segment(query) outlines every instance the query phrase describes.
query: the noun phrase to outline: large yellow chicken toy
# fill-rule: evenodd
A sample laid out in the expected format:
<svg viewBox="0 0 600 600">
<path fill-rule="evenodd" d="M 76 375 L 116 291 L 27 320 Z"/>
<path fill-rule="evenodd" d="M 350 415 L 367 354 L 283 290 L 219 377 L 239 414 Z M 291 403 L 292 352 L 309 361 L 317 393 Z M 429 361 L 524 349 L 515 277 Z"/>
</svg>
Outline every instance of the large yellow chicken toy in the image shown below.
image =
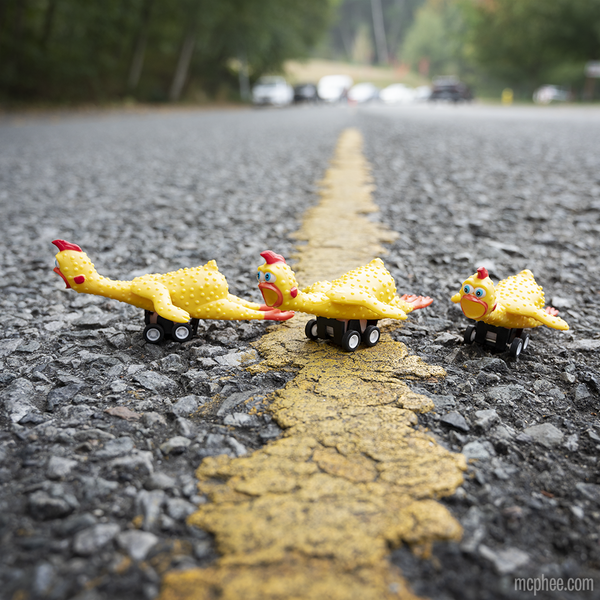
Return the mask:
<svg viewBox="0 0 600 600">
<path fill-rule="evenodd" d="M 379 340 L 380 332 L 377 326 L 377 319 L 386 318 L 405 320 L 411 311 L 428 306 L 433 300 L 428 297 L 404 295 L 398 298 L 393 278 L 379 258 L 373 260 L 369 264 L 353 270 L 331 282 L 318 282 L 300 291 L 293 271 L 286 263 L 284 257 L 271 251 L 260 253 L 266 262 L 258 268 L 258 285 L 267 306 L 312 314 L 318 318 L 307 323 L 305 332 L 308 338 L 314 340 L 320 338 L 332 340 L 347 351 L 355 351 L 362 341 L 368 346 L 374 346 Z"/>
<path fill-rule="evenodd" d="M 147 274 L 129 281 L 112 280 L 98 274 L 91 261 L 79 246 L 62 240 L 56 240 L 52 242 L 58 249 L 55 271 L 64 281 L 67 287 L 78 292 L 106 296 L 146 310 L 146 327 L 143 337 L 149 342 L 158 344 L 167 334 L 177 341 L 186 341 L 197 331 L 198 319 L 245 320 L 287 320 L 293 316 L 294 312 L 283 312 L 277 308 L 245 301 L 229 293 L 226 278 L 219 272 L 215 261 L 211 260 L 205 265 L 163 274 Z"/>
<path fill-rule="evenodd" d="M 465 334 L 465 343 L 475 342 L 493 346 L 499 350 L 504 350 L 510 343 L 510 354 L 516 357 L 527 348 L 529 341 L 529 334 L 523 333 L 523 329 L 536 327 L 543 325 L 560 330 L 569 330 L 568 324 L 558 316 L 558 310 L 549 306 L 545 307 L 543 289 L 537 284 L 531 271 L 524 270 L 517 274 L 501 281 L 495 286 L 484 267 L 480 267 L 477 272 L 463 282 L 461 290 L 451 298 L 452 302 L 459 303 L 465 316 L 478 322 L 476 326 L 469 326 Z"/>
</svg>

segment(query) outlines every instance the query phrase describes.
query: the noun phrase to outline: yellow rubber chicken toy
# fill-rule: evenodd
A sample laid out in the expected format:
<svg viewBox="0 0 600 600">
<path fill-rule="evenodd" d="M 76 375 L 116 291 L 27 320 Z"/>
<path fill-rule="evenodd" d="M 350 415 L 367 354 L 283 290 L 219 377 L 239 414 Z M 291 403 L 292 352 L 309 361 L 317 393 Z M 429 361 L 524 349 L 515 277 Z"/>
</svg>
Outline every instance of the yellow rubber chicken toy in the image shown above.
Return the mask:
<svg viewBox="0 0 600 600">
<path fill-rule="evenodd" d="M 465 335 L 465 341 L 470 343 L 474 341 L 491 343 L 504 350 L 506 343 L 511 343 L 511 353 L 516 356 L 527 347 L 529 338 L 528 334 L 521 335 L 523 329 L 536 327 L 543 325 L 560 330 L 569 330 L 568 324 L 558 316 L 558 310 L 549 306 L 545 307 L 543 289 L 537 284 L 531 271 L 525 270 L 500 282 L 495 286 L 484 267 L 480 267 L 477 272 L 463 282 L 461 290 L 451 298 L 452 302 L 459 303 L 464 315 L 479 322 L 476 328 L 471 326 Z M 504 335 L 496 330 L 503 328 L 515 333 L 501 347 Z M 517 349 L 520 338 L 522 347 Z M 517 339 L 513 349 L 512 342 Z"/>
<path fill-rule="evenodd" d="M 293 272 L 282 256 L 266 250 L 260 255 L 267 261 L 257 269 L 258 286 L 267 306 L 312 314 L 317 317 L 317 321 L 309 321 L 305 331 L 309 338 L 315 340 L 319 338 L 331 339 L 348 351 L 354 351 L 362 339 L 368 347 L 375 345 L 379 339 L 379 330 L 376 325 L 378 319 L 385 318 L 404 320 L 411 311 L 428 306 L 433 300 L 428 297 L 403 295 L 397 297 L 395 282 L 381 259 L 377 258 L 366 265 L 353 270 L 331 282 L 319 282 L 300 290 Z"/>
<path fill-rule="evenodd" d="M 211 260 L 206 265 L 163 274 L 147 274 L 129 281 L 112 280 L 98 274 L 92 262 L 79 246 L 62 240 L 56 240 L 52 242 L 58 249 L 55 271 L 64 281 L 67 287 L 78 292 L 105 296 L 139 307 L 151 314 L 146 319 L 149 326 L 159 324 L 159 329 L 167 324 L 188 324 L 191 320 L 204 319 L 239 320 L 287 320 L 293 316 L 293 312 L 283 312 L 278 309 L 245 301 L 229 293 L 226 278 L 219 272 L 215 261 Z M 174 328 L 173 338 L 183 342 L 191 336 L 184 331 L 190 327 Z M 147 340 L 154 343 L 161 340 L 157 338 L 157 328 L 153 327 L 149 335 L 144 334 Z"/>
</svg>

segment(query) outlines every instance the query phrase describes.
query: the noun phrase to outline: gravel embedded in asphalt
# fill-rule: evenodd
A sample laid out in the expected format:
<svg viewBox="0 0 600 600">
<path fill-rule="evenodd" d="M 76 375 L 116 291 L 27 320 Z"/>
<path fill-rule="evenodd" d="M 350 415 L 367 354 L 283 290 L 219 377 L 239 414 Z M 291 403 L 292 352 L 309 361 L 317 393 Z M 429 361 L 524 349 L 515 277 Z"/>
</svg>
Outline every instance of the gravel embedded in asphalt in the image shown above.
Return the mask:
<svg viewBox="0 0 600 600">
<path fill-rule="evenodd" d="M 403 108 L 321 108 L 251 111 L 112 113 L 8 121 L 0 125 L 0 195 L 6 251 L 1 255 L 3 320 L 0 341 L 0 547 L 0 582 L 9 599 L 21 590 L 33 598 L 95 600 L 113 597 L 154 598 L 164 570 L 209 564 L 217 555 L 209 535 L 184 524 L 189 511 L 207 499 L 198 495 L 193 472 L 203 457 L 221 454 L 243 456 L 281 433 L 264 410 L 270 392 L 284 385 L 290 373 L 248 374 L 239 367 L 250 343 L 265 332 L 266 323 L 201 322 L 198 337 L 184 344 L 146 345 L 142 340 L 143 312 L 122 303 L 65 290 L 52 270 L 55 237 L 80 244 L 103 275 L 123 279 L 216 261 L 235 295 L 260 301 L 254 276 L 263 249 L 293 255 L 293 234 L 305 209 L 317 201 L 316 190 L 343 127 L 358 126 L 364 135 L 381 213 L 373 216 L 401 234 L 384 259 L 402 293 L 430 294 L 436 301 L 394 329 L 394 337 L 427 362 L 447 368 L 445 381 L 413 383 L 413 388 L 433 398 L 436 409 L 418 419 L 445 446 L 471 459 L 463 487 L 444 501 L 465 528 L 462 543 L 435 545 L 433 561 L 420 560 L 404 547 L 391 554 L 417 593 L 437 598 L 515 598 L 513 577 L 594 577 L 600 587 L 599 521 L 600 373 L 600 259 L 600 119 L 596 110 L 510 109 L 441 106 Z M 495 281 L 529 267 L 572 329 L 568 333 L 535 328 L 528 352 L 515 359 L 461 343 L 467 320 L 449 298 L 479 265 L 485 265 Z M 594 597 L 562 593 L 564 598 Z"/>
<path fill-rule="evenodd" d="M 385 258 L 401 293 L 429 294 L 436 302 L 411 317 L 393 336 L 429 363 L 443 365 L 448 374 L 444 380 L 414 387 L 433 398 L 437 410 L 418 418 L 446 448 L 463 452 L 471 462 L 461 491 L 445 501 L 465 528 L 461 544 L 437 544 L 433 561 L 419 561 L 404 547 L 391 554 L 417 593 L 439 599 L 523 598 L 523 593 L 515 591 L 514 578 L 594 578 L 596 595 L 600 586 L 600 504 L 597 496 L 583 493 L 581 486 L 599 484 L 600 390 L 598 385 L 600 326 L 600 113 L 596 110 L 463 107 L 443 106 L 408 110 L 371 108 L 358 115 L 366 140 L 366 154 L 374 169 L 375 199 L 382 212 L 376 217 L 401 234 Z M 542 327 L 531 330 L 530 347 L 518 359 L 461 343 L 468 321 L 450 298 L 479 266 L 485 266 L 495 282 L 528 267 L 545 290 L 546 302 L 558 308 L 572 329 L 566 333 Z M 593 592 L 563 592 L 561 598 L 593 598 Z M 538 599 L 559 597 L 548 590 L 537 593 Z"/>
</svg>

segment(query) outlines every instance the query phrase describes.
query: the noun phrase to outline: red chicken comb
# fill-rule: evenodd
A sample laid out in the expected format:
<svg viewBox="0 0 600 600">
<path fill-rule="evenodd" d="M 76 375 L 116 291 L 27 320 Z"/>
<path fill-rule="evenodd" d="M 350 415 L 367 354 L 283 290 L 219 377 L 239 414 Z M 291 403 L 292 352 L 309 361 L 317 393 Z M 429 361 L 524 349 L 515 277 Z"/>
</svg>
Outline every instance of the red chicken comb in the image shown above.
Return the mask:
<svg viewBox="0 0 600 600">
<path fill-rule="evenodd" d="M 264 258 L 267 264 L 272 264 L 280 262 L 286 263 L 285 258 L 282 256 L 273 252 L 269 250 L 261 253 L 260 256 Z"/>
<path fill-rule="evenodd" d="M 66 250 L 70 250 L 74 251 L 83 252 L 81 248 L 77 245 L 71 243 L 64 240 L 57 239 L 52 242 L 61 252 Z"/>
<path fill-rule="evenodd" d="M 484 267 L 479 267 L 477 270 L 478 278 L 480 279 L 484 279 L 490 276 L 486 268 Z"/>
</svg>

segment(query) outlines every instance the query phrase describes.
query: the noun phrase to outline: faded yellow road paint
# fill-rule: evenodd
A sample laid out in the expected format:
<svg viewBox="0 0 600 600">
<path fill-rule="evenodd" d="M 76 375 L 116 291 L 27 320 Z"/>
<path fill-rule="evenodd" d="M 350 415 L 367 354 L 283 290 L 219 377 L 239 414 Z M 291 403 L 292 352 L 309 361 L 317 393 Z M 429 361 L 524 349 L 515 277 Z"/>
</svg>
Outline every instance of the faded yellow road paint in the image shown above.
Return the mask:
<svg viewBox="0 0 600 600">
<path fill-rule="evenodd" d="M 224 456 L 206 458 L 197 471 L 200 491 L 210 498 L 188 521 L 214 533 L 221 557 L 213 567 L 167 574 L 164 583 L 161 600 L 245 599 L 280 600 L 414 599 L 398 571 L 385 559 L 390 548 L 406 543 L 425 555 L 433 541 L 459 539 L 461 527 L 436 498 L 452 493 L 462 481 L 465 459 L 440 447 L 429 435 L 416 429 L 416 413 L 432 410 L 431 400 L 410 390 L 403 379 L 443 377 L 444 371 L 408 354 L 406 347 L 384 334 L 378 346 L 349 354 L 330 344 L 309 342 L 304 335 L 305 318 L 297 316 L 292 321 L 277 326 L 256 345 L 265 361 L 249 368 L 255 372 L 273 369 L 298 371 L 296 377 L 277 393 L 269 409 L 275 421 L 285 430 L 283 437 L 248 456 L 235 459 Z M 394 234 L 362 215 L 375 211 L 367 163 L 361 153 L 362 140 L 358 132 L 350 129 L 341 136 L 334 161 L 323 182 L 321 203 L 309 211 L 297 238 L 306 242 L 298 251 L 296 273 L 303 286 L 318 279 L 333 279 L 384 252 L 379 243 L 393 239 Z"/>
</svg>

